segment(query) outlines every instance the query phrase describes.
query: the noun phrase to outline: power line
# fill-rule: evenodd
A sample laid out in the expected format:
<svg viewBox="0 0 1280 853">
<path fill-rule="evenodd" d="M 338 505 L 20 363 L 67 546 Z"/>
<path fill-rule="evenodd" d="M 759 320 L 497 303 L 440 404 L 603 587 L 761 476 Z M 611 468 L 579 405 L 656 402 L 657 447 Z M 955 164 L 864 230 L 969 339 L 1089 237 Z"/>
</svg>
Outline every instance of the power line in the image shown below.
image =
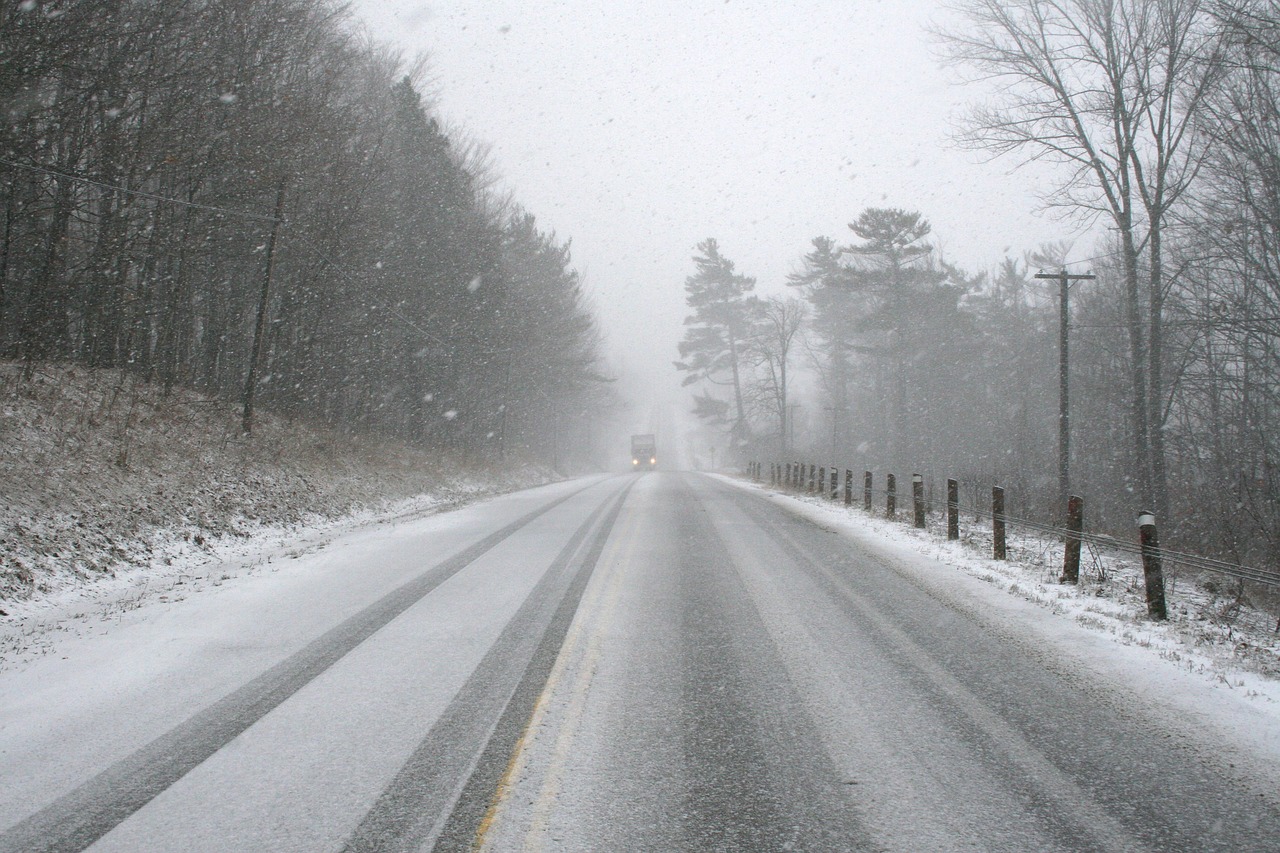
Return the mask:
<svg viewBox="0 0 1280 853">
<path fill-rule="evenodd" d="M 94 186 L 108 190 L 164 203 L 168 203 L 251 220 L 269 222 L 284 221 L 272 216 L 193 202 L 111 184 L 83 176 L 31 164 L 20 163 L 0 157 L 0 164 L 23 170 L 39 173 Z"/>
</svg>

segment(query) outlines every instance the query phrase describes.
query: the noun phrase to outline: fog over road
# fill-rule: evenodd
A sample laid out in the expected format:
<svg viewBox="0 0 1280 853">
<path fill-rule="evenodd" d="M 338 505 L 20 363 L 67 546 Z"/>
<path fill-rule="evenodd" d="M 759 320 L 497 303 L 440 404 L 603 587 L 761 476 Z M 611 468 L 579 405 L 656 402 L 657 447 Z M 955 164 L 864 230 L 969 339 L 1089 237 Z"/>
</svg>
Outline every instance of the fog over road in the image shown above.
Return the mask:
<svg viewBox="0 0 1280 853">
<path fill-rule="evenodd" d="M 1280 844 L 1280 818 L 1273 796 L 1162 715 L 1158 705 L 1062 663 L 1030 634 L 932 586 L 887 554 L 793 514 L 766 493 L 698 473 L 665 472 L 592 477 L 521 492 L 452 512 L 356 533 L 272 572 L 172 603 L 148 605 L 130 621 L 68 642 L 54 654 L 0 675 L 0 851 L 675 850 L 1263 850 Z"/>
</svg>

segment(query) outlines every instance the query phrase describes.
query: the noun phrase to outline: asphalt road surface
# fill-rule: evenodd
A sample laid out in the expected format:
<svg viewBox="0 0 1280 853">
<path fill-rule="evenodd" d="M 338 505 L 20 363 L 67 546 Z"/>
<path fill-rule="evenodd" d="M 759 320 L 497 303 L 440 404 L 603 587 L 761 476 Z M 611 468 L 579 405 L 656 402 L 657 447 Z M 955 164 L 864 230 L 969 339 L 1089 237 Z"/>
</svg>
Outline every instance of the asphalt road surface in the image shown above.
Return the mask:
<svg viewBox="0 0 1280 853">
<path fill-rule="evenodd" d="M 283 570 L 140 611 L 0 679 L 0 851 L 416 851 L 421 850 L 712 851 L 1145 851 L 1280 850 L 1277 797 L 1162 715 L 1160 704 L 1074 669 L 1012 626 L 921 581 L 886 554 L 792 514 L 766 494 L 693 473 L 659 472 L 574 481 L 347 538 Z"/>
</svg>

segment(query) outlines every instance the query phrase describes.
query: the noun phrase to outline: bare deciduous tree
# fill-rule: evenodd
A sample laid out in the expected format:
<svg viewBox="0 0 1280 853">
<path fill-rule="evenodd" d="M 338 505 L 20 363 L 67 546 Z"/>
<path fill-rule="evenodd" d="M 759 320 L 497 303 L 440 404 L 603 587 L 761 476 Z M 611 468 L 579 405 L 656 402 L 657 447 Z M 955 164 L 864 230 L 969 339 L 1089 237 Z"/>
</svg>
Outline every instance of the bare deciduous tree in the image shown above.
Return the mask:
<svg viewBox="0 0 1280 853">
<path fill-rule="evenodd" d="M 794 345 L 807 316 L 807 308 L 804 302 L 794 297 L 785 298 L 772 296 L 759 302 L 757 328 L 749 346 L 749 353 L 755 363 L 758 374 L 751 388 L 752 395 L 769 418 L 777 423 L 779 452 L 785 455 L 788 450 L 787 414 L 789 401 L 789 368 Z"/>
<path fill-rule="evenodd" d="M 972 147 L 1029 160 L 1047 159 L 1065 167 L 1064 175 L 1046 201 L 1080 218 L 1105 217 L 1117 235 L 1125 285 L 1125 315 L 1130 345 L 1131 407 L 1140 496 L 1167 515 L 1168 499 L 1162 429 L 1169 410 L 1163 371 L 1163 314 L 1169 286 L 1165 270 L 1164 233 L 1171 213 L 1183 200 L 1203 160 L 1205 144 L 1194 132 L 1194 117 L 1221 75 L 1217 32 L 1201 0 L 966 0 L 957 4 L 969 26 L 938 33 L 951 59 L 977 76 L 997 83 L 999 94 L 992 102 L 972 109 L 960 139 Z"/>
</svg>

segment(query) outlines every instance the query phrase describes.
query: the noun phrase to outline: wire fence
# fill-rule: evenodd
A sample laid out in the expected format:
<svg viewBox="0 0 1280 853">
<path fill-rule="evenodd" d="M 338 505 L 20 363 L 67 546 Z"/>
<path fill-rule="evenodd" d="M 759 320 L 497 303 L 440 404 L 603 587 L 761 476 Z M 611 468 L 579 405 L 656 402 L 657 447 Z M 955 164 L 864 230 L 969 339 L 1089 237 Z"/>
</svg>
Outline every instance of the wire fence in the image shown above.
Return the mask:
<svg viewBox="0 0 1280 853">
<path fill-rule="evenodd" d="M 1055 524 L 1001 512 L 1000 519 L 1008 526 L 1063 540 L 1075 539 L 1096 549 L 1113 551 L 1138 557 L 1153 555 L 1164 563 L 1200 571 L 1211 572 L 1254 583 L 1280 588 L 1280 572 L 1159 547 L 1144 547 L 1139 541 L 1124 541 L 1111 535 L 1077 531 Z M 838 488 L 827 476 L 824 497 L 841 499 L 850 494 L 854 505 L 867 493 L 864 482 L 845 482 L 854 471 L 827 466 L 825 470 L 836 474 L 845 473 Z M 761 480 L 767 474 L 778 486 L 788 464 L 794 467 L 803 481 L 798 490 L 806 491 L 810 468 L 823 469 L 822 464 L 773 462 L 767 472 L 761 463 L 753 463 L 754 476 Z M 994 522 L 996 518 L 992 510 L 981 505 L 981 490 L 971 482 L 957 481 L 961 486 L 968 486 L 962 493 L 970 497 L 963 509 L 963 513 Z M 913 508 L 912 482 L 906 478 L 902 486 L 892 492 L 900 507 Z M 949 501 L 925 497 L 921 499 L 927 512 L 946 515 L 950 507 Z M 870 491 L 871 496 L 883 504 L 891 493 L 887 488 L 873 486 Z"/>
</svg>

